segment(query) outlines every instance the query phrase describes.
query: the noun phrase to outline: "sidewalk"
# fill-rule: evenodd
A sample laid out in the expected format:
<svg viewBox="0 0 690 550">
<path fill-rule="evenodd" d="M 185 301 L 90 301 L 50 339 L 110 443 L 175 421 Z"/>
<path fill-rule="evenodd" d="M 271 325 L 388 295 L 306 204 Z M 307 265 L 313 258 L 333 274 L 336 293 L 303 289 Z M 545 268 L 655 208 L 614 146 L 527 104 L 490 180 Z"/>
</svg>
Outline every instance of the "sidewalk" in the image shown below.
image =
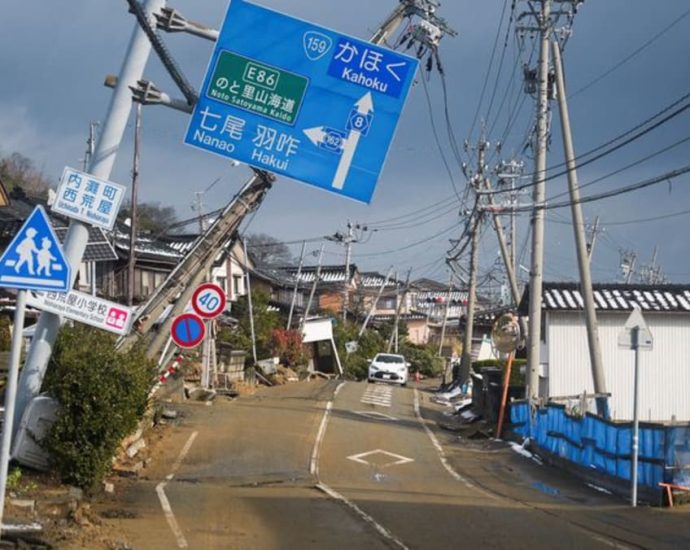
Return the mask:
<svg viewBox="0 0 690 550">
<path fill-rule="evenodd" d="M 442 414 L 450 409 L 432 402 L 431 383 L 419 386 L 422 397 L 422 412 L 425 417 L 434 420 L 437 425 L 436 433 L 449 461 L 457 472 L 485 490 L 500 497 L 555 516 L 575 526 L 615 539 L 623 544 L 646 548 L 690 548 L 690 507 L 660 508 L 643 506 L 632 508 L 629 503 L 594 486 L 587 486 L 584 482 L 565 472 L 546 464 L 517 444 L 483 437 L 489 431 L 476 424 L 461 426 L 455 417 Z M 441 428 L 441 424 L 452 427 L 453 431 Z"/>
</svg>

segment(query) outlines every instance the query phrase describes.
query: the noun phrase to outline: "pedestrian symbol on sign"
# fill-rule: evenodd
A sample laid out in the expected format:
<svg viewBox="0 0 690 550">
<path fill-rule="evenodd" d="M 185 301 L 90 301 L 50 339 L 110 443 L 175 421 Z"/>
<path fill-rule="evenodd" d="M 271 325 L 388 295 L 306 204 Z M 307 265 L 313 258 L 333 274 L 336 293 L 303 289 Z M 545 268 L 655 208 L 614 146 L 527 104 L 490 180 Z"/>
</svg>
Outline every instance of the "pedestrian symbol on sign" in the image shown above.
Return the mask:
<svg viewBox="0 0 690 550">
<path fill-rule="evenodd" d="M 65 291 L 69 290 L 70 274 L 70 267 L 63 255 L 59 242 L 42 207 L 38 206 L 31 214 L 0 258 L 0 286 L 28 290 L 42 290 Z"/>
</svg>

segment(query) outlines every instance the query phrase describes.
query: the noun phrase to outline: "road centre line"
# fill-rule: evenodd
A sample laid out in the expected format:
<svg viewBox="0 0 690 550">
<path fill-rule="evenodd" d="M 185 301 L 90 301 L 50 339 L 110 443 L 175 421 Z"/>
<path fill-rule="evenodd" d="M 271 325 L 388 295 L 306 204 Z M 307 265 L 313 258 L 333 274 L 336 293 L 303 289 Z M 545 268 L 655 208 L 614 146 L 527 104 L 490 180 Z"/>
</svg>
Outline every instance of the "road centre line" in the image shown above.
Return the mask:
<svg viewBox="0 0 690 550">
<path fill-rule="evenodd" d="M 320 454 L 320 449 L 325 435 L 329 417 L 332 409 L 333 402 L 346 382 L 342 382 L 334 392 L 333 399 L 328 402 L 322 418 L 314 445 L 311 458 L 310 469 L 311 474 L 315 476 L 316 480 L 315 488 L 319 490 L 332 498 L 344 504 L 353 511 L 363 520 L 370 525 L 385 539 L 397 547 L 404 550 L 411 550 L 407 546 L 373 518 L 365 512 L 354 503 L 327 485 L 320 482 L 319 477 L 318 459 Z"/>
<path fill-rule="evenodd" d="M 166 480 L 158 484 L 155 489 L 159 499 L 166 520 L 176 540 L 178 548 L 184 549 L 189 548 L 188 544 L 175 517 L 166 494 L 165 489 L 167 483 L 173 479 L 182 462 L 188 453 L 194 441 L 198 435 L 198 431 L 194 431 L 190 436 L 180 452 L 171 469 L 171 472 L 166 476 Z"/>
</svg>

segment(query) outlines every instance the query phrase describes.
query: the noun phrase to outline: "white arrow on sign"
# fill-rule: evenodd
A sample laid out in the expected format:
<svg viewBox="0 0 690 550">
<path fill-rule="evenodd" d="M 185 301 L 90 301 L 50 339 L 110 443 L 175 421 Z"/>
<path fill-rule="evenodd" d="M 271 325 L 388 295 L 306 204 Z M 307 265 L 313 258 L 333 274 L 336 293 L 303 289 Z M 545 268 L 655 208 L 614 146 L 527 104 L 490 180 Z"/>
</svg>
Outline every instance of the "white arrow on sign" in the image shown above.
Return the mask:
<svg viewBox="0 0 690 550">
<path fill-rule="evenodd" d="M 353 128 L 343 145 L 343 152 L 331 187 L 337 189 L 342 189 L 350 169 L 359 140 L 361 136 L 361 132 Z M 367 116 L 374 111 L 373 99 L 371 93 L 367 92 L 359 101 L 355 103 L 355 107 L 360 115 Z"/>
<path fill-rule="evenodd" d="M 303 131 L 314 145 L 318 146 L 326 141 L 327 134 L 325 131 L 323 126 L 319 127 L 316 127 L 303 130 Z"/>
</svg>

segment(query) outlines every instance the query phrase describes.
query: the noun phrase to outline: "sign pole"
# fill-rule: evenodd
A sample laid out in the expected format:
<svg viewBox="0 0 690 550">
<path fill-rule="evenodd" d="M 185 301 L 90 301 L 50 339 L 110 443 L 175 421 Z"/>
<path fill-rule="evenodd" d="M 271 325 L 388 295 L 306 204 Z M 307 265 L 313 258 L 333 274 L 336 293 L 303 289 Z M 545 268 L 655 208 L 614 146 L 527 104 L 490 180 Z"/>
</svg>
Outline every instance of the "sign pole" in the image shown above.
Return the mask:
<svg viewBox="0 0 690 550">
<path fill-rule="evenodd" d="M 2 522 L 4 517 L 4 506 L 12 437 L 12 429 L 14 418 L 18 376 L 23 334 L 27 291 L 20 290 L 17 296 L 14 323 L 7 388 L 5 398 L 5 412 L 2 433 L 2 445 L 0 451 L 0 535 L 4 526 Z"/>
<path fill-rule="evenodd" d="M 632 330 L 632 339 L 634 355 L 634 399 L 632 447 L 631 498 L 631 507 L 637 507 L 638 477 L 639 436 L 639 356 L 640 326 L 635 326 Z"/>
</svg>

